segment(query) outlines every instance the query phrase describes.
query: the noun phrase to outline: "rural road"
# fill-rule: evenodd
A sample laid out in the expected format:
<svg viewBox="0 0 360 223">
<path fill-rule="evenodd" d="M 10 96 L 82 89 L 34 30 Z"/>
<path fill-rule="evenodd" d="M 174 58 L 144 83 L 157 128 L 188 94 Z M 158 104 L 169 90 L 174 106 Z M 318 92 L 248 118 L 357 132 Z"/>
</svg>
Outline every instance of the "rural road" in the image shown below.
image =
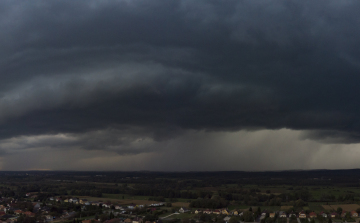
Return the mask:
<svg viewBox="0 0 360 223">
<path fill-rule="evenodd" d="M 169 215 L 164 217 L 161 217 L 161 219 L 164 219 L 169 217 L 175 214 L 180 214 L 178 213 L 173 213 Z"/>
</svg>

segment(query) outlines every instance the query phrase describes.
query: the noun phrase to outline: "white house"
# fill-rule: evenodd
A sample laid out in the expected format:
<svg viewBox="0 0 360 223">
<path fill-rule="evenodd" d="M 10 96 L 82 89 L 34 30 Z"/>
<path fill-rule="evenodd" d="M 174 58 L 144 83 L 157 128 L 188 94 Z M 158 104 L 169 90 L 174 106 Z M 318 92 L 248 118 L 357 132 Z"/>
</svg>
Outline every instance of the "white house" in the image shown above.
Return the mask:
<svg viewBox="0 0 360 223">
<path fill-rule="evenodd" d="M 182 213 L 189 212 L 189 210 L 183 207 L 182 206 L 179 210 L 179 213 Z"/>
</svg>

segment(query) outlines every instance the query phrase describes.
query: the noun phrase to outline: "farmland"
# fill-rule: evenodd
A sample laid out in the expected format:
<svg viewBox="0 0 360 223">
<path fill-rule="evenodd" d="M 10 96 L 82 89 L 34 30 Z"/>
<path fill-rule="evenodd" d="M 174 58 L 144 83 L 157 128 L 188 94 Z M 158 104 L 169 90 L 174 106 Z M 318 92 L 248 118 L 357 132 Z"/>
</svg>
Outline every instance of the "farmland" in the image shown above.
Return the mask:
<svg viewBox="0 0 360 223">
<path fill-rule="evenodd" d="M 266 173 L 230 172 L 159 173 L 153 172 L 115 172 L 99 173 L 83 172 L 79 173 L 73 172 L 35 173 L 31 175 L 25 175 L 21 173 L 10 173 L 0 175 L 2 197 L 16 197 L 17 201 L 47 203 L 52 196 L 58 199 L 59 210 L 68 209 L 77 211 L 79 216 L 80 204 L 61 203 L 66 199 L 81 199 L 89 203 L 102 202 L 88 211 L 82 211 L 81 215 L 94 216 L 103 206 L 115 210 L 115 206 L 130 215 L 147 215 L 166 217 L 173 213 L 167 220 L 194 218 L 193 210 L 215 209 L 224 209 L 241 212 L 254 211 L 258 213 L 261 211 L 274 212 L 282 211 L 299 213 L 300 211 L 320 213 L 324 211 L 328 213 L 336 211 L 340 208 L 345 211 L 353 211 L 360 208 L 360 183 L 352 177 L 360 172 L 353 170 L 351 171 L 318 171 L 285 173 L 273 172 Z M 185 214 L 175 214 L 181 207 L 189 209 Z M 137 206 L 130 211 L 125 209 L 132 205 Z M 155 205 L 161 203 L 162 207 Z"/>
<path fill-rule="evenodd" d="M 343 209 L 342 210 L 350 212 L 350 211 L 357 210 L 360 206 L 359 204 L 334 204 L 332 205 L 322 205 L 325 210 L 334 211 L 335 211 L 339 208 Z"/>
</svg>

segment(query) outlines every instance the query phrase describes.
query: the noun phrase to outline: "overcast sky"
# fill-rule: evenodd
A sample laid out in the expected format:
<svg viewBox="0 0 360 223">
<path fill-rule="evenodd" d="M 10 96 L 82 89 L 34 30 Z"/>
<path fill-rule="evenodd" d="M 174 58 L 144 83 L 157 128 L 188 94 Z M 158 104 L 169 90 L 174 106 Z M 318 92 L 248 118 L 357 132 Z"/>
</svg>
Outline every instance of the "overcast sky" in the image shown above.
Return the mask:
<svg viewBox="0 0 360 223">
<path fill-rule="evenodd" d="M 0 170 L 48 169 L 53 170 L 149 170 L 172 171 L 205 170 L 258 170 L 359 168 L 360 140 L 360 2 L 355 0 L 318 0 L 215 1 L 203 0 L 127 0 L 117 1 L 103 0 L 22 1 L 2 0 L 0 7 Z"/>
</svg>

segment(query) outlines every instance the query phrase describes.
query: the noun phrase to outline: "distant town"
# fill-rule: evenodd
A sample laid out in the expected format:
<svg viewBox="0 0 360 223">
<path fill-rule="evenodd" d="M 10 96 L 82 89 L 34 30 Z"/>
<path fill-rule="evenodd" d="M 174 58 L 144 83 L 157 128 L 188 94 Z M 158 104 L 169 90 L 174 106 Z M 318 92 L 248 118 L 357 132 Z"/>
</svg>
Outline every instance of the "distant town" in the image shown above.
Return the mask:
<svg viewBox="0 0 360 223">
<path fill-rule="evenodd" d="M 184 223 L 207 222 L 230 223 L 256 222 L 263 223 L 308 223 L 359 222 L 360 204 L 360 192 L 359 177 L 355 181 L 353 176 L 360 176 L 360 170 L 328 171 L 320 171 L 265 172 L 199 172 L 177 173 L 141 172 L 50 172 L 46 171 L 22 172 L 0 172 L 0 218 L 1 222 L 34 223 L 54 222 L 73 223 L 94 223 L 98 222 L 113 223 L 123 222 L 130 223 Z"/>
</svg>

